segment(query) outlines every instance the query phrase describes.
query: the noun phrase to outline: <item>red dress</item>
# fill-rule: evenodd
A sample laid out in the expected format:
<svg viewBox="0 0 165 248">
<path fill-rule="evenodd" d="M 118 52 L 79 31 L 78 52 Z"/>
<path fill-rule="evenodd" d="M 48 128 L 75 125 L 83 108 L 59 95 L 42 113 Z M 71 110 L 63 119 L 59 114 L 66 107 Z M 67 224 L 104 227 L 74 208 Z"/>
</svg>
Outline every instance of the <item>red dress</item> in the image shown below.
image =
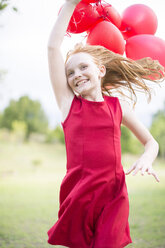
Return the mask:
<svg viewBox="0 0 165 248">
<path fill-rule="evenodd" d="M 104 101 L 99 102 L 91 101 L 75 95 L 72 102 L 69 113 L 64 122 L 61 122 L 64 131 L 67 157 L 66 174 L 62 181 L 60 189 L 60 203 L 57 222 L 48 230 L 48 243 L 54 245 L 62 245 L 71 248 L 122 248 L 132 242 L 130 234 L 128 219 L 129 215 L 129 202 L 125 178 L 125 174 L 121 162 L 121 143 L 120 145 L 122 110 L 118 98 L 110 96 L 104 96 Z"/>
</svg>

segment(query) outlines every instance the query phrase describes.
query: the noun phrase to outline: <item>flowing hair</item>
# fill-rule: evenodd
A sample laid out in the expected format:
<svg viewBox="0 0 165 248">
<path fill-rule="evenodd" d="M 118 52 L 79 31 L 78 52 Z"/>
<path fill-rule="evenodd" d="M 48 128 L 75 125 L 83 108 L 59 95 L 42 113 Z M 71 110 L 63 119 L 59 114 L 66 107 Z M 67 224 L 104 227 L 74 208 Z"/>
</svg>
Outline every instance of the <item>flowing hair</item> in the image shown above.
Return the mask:
<svg viewBox="0 0 165 248">
<path fill-rule="evenodd" d="M 101 87 L 103 95 L 112 95 L 113 90 L 115 90 L 123 96 L 125 96 L 134 101 L 133 108 L 137 101 L 137 97 L 135 91 L 139 91 L 144 92 L 148 94 L 148 102 L 152 101 L 151 100 L 151 94 L 152 88 L 146 85 L 145 80 L 151 81 L 158 84 L 165 79 L 165 74 L 164 67 L 160 64 L 158 60 L 153 60 L 149 57 L 137 60 L 133 60 L 111 51 L 102 46 L 85 44 L 85 46 L 82 42 L 76 44 L 72 50 L 68 51 L 66 58 L 65 65 L 68 60 L 70 56 L 77 53 L 84 52 L 90 54 L 93 58 L 94 62 L 98 65 L 104 65 L 106 69 L 106 74 L 101 80 Z M 131 93 L 131 97 L 127 96 L 122 90 L 122 88 L 127 90 Z"/>
</svg>

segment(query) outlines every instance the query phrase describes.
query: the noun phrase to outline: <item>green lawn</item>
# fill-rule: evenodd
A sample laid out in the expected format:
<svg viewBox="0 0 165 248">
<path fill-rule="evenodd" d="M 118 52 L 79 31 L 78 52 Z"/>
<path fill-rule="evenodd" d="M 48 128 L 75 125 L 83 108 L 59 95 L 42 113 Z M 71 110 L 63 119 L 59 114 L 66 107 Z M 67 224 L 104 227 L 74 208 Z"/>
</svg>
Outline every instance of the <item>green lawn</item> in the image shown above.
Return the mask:
<svg viewBox="0 0 165 248">
<path fill-rule="evenodd" d="M 47 230 L 54 224 L 57 219 L 59 192 L 61 182 L 65 174 L 66 156 L 64 145 L 59 145 L 37 144 L 33 143 L 29 144 L 0 144 L 0 248 L 42 248 L 53 247 L 47 243 Z M 135 176 L 130 175 L 126 176 L 128 190 L 130 201 L 130 215 L 129 219 L 132 239 L 134 243 L 126 247 L 131 248 L 165 248 L 165 166 L 165 162 L 157 159 L 154 163 L 154 167 L 158 174 L 161 182 L 157 183 L 155 179 L 150 175 L 141 176 L 140 173 Z M 125 171 L 138 158 L 137 156 L 123 155 L 122 161 Z"/>
</svg>

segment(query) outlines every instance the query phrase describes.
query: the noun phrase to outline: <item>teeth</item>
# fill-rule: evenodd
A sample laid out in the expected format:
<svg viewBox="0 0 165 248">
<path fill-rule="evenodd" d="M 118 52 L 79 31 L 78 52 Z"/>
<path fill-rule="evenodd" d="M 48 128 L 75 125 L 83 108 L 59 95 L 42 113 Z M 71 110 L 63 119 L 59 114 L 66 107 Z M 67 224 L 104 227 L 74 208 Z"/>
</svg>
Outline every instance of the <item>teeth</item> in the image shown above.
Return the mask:
<svg viewBox="0 0 165 248">
<path fill-rule="evenodd" d="M 78 86 L 83 83 L 87 82 L 89 80 L 82 80 L 84 81 L 80 81 L 80 82 L 75 85 Z"/>
</svg>

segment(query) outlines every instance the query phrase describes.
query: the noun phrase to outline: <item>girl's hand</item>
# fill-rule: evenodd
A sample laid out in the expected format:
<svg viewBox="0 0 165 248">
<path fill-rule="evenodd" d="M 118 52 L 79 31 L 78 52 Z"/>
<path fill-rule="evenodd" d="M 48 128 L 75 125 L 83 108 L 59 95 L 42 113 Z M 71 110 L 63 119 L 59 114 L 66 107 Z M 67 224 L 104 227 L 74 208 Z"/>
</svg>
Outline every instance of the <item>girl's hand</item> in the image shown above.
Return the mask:
<svg viewBox="0 0 165 248">
<path fill-rule="evenodd" d="M 70 3 L 74 5 L 76 5 L 82 0 L 64 0 L 68 3 Z"/>
<path fill-rule="evenodd" d="M 146 171 L 149 175 L 153 175 L 155 178 L 157 182 L 161 182 L 160 181 L 156 173 L 153 169 L 152 167 L 152 163 L 150 162 L 149 161 L 147 158 L 140 157 L 128 170 L 125 174 L 127 175 L 131 173 L 133 171 L 135 171 L 131 174 L 134 176 L 136 175 L 139 170 L 141 170 L 141 175 L 145 175 L 144 174 Z"/>
</svg>

